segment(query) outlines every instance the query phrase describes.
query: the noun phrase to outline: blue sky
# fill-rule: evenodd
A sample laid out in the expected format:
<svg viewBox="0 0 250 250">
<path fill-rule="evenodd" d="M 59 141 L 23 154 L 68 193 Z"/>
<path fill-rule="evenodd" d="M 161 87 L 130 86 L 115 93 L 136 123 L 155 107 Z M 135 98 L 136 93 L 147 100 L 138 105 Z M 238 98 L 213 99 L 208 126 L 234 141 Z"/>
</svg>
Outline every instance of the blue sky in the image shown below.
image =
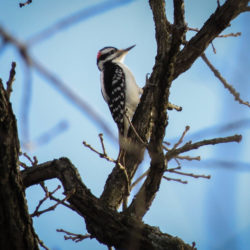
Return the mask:
<svg viewBox="0 0 250 250">
<path fill-rule="evenodd" d="M 198 248 L 203 250 L 244 249 L 249 245 L 250 224 L 249 165 L 250 160 L 249 147 L 249 122 L 244 126 L 237 127 L 233 130 L 218 130 L 217 127 L 237 121 L 250 119 L 249 108 L 238 104 L 208 69 L 201 59 L 198 59 L 190 70 L 174 81 L 170 97 L 172 102 L 183 107 L 183 112 L 169 112 L 169 125 L 166 131 L 166 140 L 174 143 L 188 124 L 191 128 L 187 138 L 196 140 L 239 133 L 243 134 L 242 144 L 233 143 L 200 149 L 190 154 L 201 156 L 202 162 L 182 162 L 183 169 L 187 172 L 212 175 L 211 180 L 182 178 L 189 181 L 187 185 L 171 182 L 163 181 L 156 199 L 144 220 L 151 225 L 159 226 L 162 231 L 178 236 L 188 243 L 195 241 Z M 80 21 L 33 45 L 30 49 L 32 56 L 66 84 L 73 91 L 93 108 L 116 136 L 116 127 L 100 92 L 99 72 L 96 66 L 96 56 L 99 49 L 109 45 L 122 48 L 137 44 L 129 53 L 125 61 L 134 74 L 138 83 L 142 88 L 147 73 L 151 73 L 154 62 L 156 47 L 154 36 L 154 25 L 147 1 L 120 1 L 121 5 L 105 12 Z M 29 114 L 29 135 L 32 147 L 21 149 L 32 156 L 36 155 L 40 163 L 64 156 L 69 157 L 78 169 L 84 182 L 96 196 L 101 194 L 105 181 L 114 166 L 96 156 L 82 145 L 83 139 L 100 150 L 98 134 L 103 132 L 102 128 L 68 101 L 52 84 L 34 70 L 31 70 L 31 104 Z M 30 5 L 20 9 L 18 1 L 0 0 L 0 24 L 23 43 L 58 21 L 83 9 L 106 1 L 35 0 Z M 220 71 L 226 79 L 236 87 L 244 100 L 250 100 L 249 73 L 250 59 L 247 44 L 250 38 L 249 23 L 249 15 L 243 14 L 231 24 L 225 33 L 242 31 L 242 36 L 238 38 L 218 38 L 214 42 L 217 53 L 213 53 L 211 46 L 207 49 L 207 56 Z M 60 205 L 55 212 L 51 212 L 34 219 L 35 228 L 40 237 L 50 249 L 107 249 L 93 239 L 78 243 L 63 240 L 63 235 L 56 232 L 57 227 L 77 233 L 86 233 L 85 225 L 82 218 Z M 20 138 L 23 143 L 28 139 L 24 133 L 22 104 L 24 95 L 27 91 L 27 68 L 14 48 L 8 45 L 0 49 L 0 76 L 5 82 L 8 78 L 11 61 L 17 61 L 16 79 L 11 99 L 17 118 Z M 217 1 L 194 0 L 186 2 L 186 21 L 190 27 L 199 28 L 216 8 Z M 35 145 L 36 139 L 61 122 L 67 125 L 65 129 L 46 143 L 41 145 Z M 26 190 L 30 211 L 32 212 L 43 195 L 38 186 Z M 106 149 L 114 159 L 117 155 L 117 142 L 104 133 Z M 170 21 L 172 17 L 172 2 L 167 0 L 166 10 Z M 145 155 L 145 163 L 140 167 L 138 177 L 149 164 Z M 51 190 L 60 183 L 54 180 L 47 182 Z M 202 130 L 206 131 L 197 138 L 191 135 Z M 195 32 L 189 32 L 188 37 L 192 36 Z M 220 161 L 228 162 L 225 167 Z M 215 129 L 205 133 L 211 127 Z"/>
</svg>

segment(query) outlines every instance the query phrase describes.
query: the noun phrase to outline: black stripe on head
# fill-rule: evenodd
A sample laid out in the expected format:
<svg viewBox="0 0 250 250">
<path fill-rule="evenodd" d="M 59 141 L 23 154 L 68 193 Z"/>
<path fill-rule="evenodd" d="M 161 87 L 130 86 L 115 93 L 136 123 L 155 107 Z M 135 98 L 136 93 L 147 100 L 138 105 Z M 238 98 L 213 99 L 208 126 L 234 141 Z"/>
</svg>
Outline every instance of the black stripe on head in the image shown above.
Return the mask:
<svg viewBox="0 0 250 250">
<path fill-rule="evenodd" d="M 108 46 L 109 47 L 105 47 L 100 50 L 97 55 L 97 65 L 99 61 L 103 61 L 108 57 L 116 52 L 118 49 L 114 47 Z"/>
</svg>

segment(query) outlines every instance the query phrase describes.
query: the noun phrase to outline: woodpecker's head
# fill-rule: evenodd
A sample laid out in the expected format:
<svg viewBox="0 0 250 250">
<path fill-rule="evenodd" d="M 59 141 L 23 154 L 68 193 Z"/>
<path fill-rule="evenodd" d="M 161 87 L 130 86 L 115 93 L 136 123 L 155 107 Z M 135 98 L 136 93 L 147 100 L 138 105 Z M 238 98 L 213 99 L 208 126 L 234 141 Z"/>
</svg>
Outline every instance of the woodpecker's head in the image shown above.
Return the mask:
<svg viewBox="0 0 250 250">
<path fill-rule="evenodd" d="M 123 62 L 124 59 L 129 50 L 136 46 L 134 45 L 124 49 L 122 49 L 118 50 L 117 48 L 113 47 L 105 47 L 100 50 L 97 55 L 97 65 L 100 71 L 104 70 L 103 69 L 103 65 L 107 62 L 110 61 L 119 62 Z"/>
</svg>

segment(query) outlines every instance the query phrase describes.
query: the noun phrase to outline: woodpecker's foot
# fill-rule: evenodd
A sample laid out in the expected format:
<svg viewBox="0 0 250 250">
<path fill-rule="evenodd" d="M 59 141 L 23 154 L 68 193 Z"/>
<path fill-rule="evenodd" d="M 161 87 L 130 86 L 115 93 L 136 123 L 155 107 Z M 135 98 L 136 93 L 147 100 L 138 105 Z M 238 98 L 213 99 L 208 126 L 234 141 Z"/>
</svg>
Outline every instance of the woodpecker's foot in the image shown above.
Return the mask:
<svg viewBox="0 0 250 250">
<path fill-rule="evenodd" d="M 176 109 L 174 110 L 178 111 L 182 111 L 182 107 L 180 106 L 178 106 L 169 102 L 168 105 L 167 109 L 170 110 Z"/>
</svg>

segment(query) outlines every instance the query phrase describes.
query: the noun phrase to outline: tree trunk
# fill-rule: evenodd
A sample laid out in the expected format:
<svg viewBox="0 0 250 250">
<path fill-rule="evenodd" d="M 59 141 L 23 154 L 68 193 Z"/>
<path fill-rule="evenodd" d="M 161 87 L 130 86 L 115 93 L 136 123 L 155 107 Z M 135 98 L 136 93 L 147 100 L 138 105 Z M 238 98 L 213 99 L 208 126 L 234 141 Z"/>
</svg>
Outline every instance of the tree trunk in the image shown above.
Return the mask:
<svg viewBox="0 0 250 250">
<path fill-rule="evenodd" d="M 18 167 L 19 143 L 18 138 L 16 122 L 9 99 L 9 94 L 4 88 L 0 78 L 0 249 L 26 249 L 39 249 L 37 244 L 36 235 L 33 228 L 31 219 L 29 215 L 19 170 Z"/>
</svg>

